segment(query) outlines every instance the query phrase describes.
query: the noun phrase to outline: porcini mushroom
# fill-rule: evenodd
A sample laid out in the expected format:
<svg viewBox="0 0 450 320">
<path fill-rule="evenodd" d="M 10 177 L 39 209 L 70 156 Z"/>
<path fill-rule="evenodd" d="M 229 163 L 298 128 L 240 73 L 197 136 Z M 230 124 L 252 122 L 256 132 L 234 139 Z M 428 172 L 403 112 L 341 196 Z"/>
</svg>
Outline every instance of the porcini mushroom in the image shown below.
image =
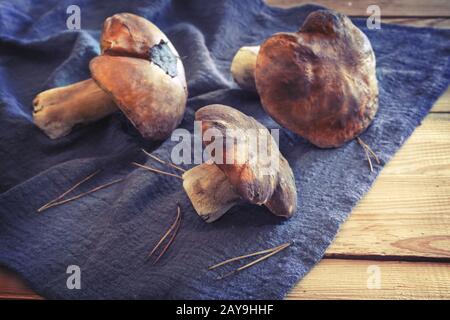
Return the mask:
<svg viewBox="0 0 450 320">
<path fill-rule="evenodd" d="M 229 106 L 219 105 L 209 105 L 198 110 L 195 115 L 196 120 L 201 122 L 203 141 L 205 148 L 213 142 L 205 140 L 205 135 L 209 130 L 213 130 L 223 137 L 222 144 L 223 152 L 221 161 L 203 163 L 189 170 L 183 174 L 183 186 L 195 209 L 199 216 L 207 222 L 212 222 L 218 219 L 232 207 L 240 203 L 247 202 L 257 205 L 265 205 L 273 214 L 283 217 L 290 217 L 295 213 L 297 206 L 297 194 L 294 176 L 289 164 L 279 151 L 276 143 L 267 128 L 254 119 Z M 267 157 L 262 158 L 260 153 L 261 149 L 265 149 L 264 153 Z M 275 162 L 266 163 L 268 158 L 275 159 Z M 239 138 L 236 137 L 234 133 L 239 134 Z"/>
<path fill-rule="evenodd" d="M 378 108 L 378 92 L 375 56 L 369 40 L 345 15 L 329 10 L 319 10 L 310 14 L 299 31 L 295 33 L 278 33 L 268 38 L 261 46 L 258 54 L 245 56 L 246 59 L 255 59 L 254 81 L 263 106 L 267 113 L 280 124 L 305 138 L 315 145 L 322 148 L 338 147 L 360 135 L 370 124 L 374 118 Z M 246 83 L 242 87 L 251 88 L 252 79 L 246 77 Z M 243 56 L 239 53 L 234 62 L 236 67 L 240 62 L 238 58 Z M 245 65 L 253 65 L 248 60 Z M 234 71 L 234 77 L 239 78 Z"/>
<path fill-rule="evenodd" d="M 163 32 L 146 19 L 130 13 L 120 13 L 106 19 L 103 28 L 101 40 L 101 55 L 93 59 L 90 64 L 91 78 L 68 86 L 47 90 L 37 95 L 33 102 L 34 108 L 33 116 L 35 124 L 51 138 L 55 139 L 68 134 L 74 125 L 95 121 L 117 110 L 117 106 L 122 111 L 145 138 L 160 140 L 166 139 L 183 118 L 187 97 L 187 90 L 184 67 L 176 50 Z"/>
</svg>

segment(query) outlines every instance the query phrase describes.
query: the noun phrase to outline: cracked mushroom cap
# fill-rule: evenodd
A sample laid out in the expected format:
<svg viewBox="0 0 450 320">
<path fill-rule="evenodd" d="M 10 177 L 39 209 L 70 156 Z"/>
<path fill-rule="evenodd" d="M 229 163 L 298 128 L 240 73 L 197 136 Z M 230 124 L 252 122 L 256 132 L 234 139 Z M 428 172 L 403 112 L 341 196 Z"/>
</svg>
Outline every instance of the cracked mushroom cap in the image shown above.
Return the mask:
<svg viewBox="0 0 450 320">
<path fill-rule="evenodd" d="M 302 136 L 317 146 L 324 148 L 337 147 L 356 137 L 368 127 L 375 116 L 378 108 L 378 92 L 375 56 L 369 40 L 345 15 L 329 10 L 319 10 L 310 14 L 299 31 L 295 33 L 278 33 L 267 39 L 262 45 L 257 58 L 255 73 L 256 86 L 263 106 L 267 113 L 283 126 Z"/>
<path fill-rule="evenodd" d="M 120 13 L 106 19 L 102 32 L 101 45 L 102 54 L 91 61 L 90 68 L 92 77 L 98 85 L 112 96 L 114 101 L 143 136 L 155 140 L 163 140 L 168 137 L 181 121 L 184 115 L 187 98 L 187 90 L 184 67 L 178 53 L 163 32 L 146 19 L 129 13 Z"/>
<path fill-rule="evenodd" d="M 297 192 L 293 172 L 285 158 L 280 153 L 277 145 L 267 128 L 254 119 L 229 106 L 221 105 L 209 105 L 198 110 L 195 115 L 197 121 L 201 121 L 203 140 L 205 140 L 205 133 L 210 129 L 220 133 L 223 138 L 223 164 L 215 163 L 225 174 L 237 193 L 244 200 L 253 204 L 264 205 L 275 215 L 285 217 L 291 217 L 297 210 Z M 268 161 L 268 157 L 260 157 L 257 150 L 263 150 L 262 154 L 277 160 L 275 163 Z M 214 141 L 203 141 L 205 149 Z M 231 144 L 229 139 L 233 139 Z"/>
</svg>

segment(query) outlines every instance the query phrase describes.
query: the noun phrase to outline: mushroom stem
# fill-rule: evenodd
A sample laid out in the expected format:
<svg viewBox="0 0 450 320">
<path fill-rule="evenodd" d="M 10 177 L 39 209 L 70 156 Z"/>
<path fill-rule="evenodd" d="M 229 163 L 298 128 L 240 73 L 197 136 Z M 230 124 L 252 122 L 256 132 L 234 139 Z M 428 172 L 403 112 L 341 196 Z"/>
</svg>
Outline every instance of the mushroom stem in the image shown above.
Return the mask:
<svg viewBox="0 0 450 320">
<path fill-rule="evenodd" d="M 47 90 L 37 95 L 33 102 L 34 109 L 33 114 L 35 124 L 47 134 L 50 138 L 55 139 L 67 135 L 76 124 L 92 122 L 100 119 L 116 111 L 117 107 L 109 94 L 104 91 L 97 85 L 93 79 L 89 79 L 77 83 L 62 87 Z"/>
<path fill-rule="evenodd" d="M 255 72 L 257 55 L 260 49 L 260 46 L 244 46 L 238 50 L 232 61 L 231 70 L 232 75 L 236 83 L 243 89 L 250 91 L 256 92 L 256 88 L 254 72 Z"/>
<path fill-rule="evenodd" d="M 233 187 L 228 180 L 225 174 L 214 164 L 210 164 L 204 163 L 189 170 L 183 174 L 183 186 L 197 213 L 202 219 L 209 223 L 218 219 L 232 207 L 240 203 L 241 199 L 235 191 Z"/>
</svg>

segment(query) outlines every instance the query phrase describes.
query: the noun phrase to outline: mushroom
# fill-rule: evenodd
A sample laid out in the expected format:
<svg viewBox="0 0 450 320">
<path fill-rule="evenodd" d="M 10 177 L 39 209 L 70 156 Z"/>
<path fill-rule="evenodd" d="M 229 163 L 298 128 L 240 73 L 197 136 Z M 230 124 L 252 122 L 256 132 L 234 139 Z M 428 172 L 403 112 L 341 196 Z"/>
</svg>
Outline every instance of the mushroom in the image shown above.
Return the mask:
<svg viewBox="0 0 450 320">
<path fill-rule="evenodd" d="M 146 19 L 130 13 L 119 13 L 106 19 L 103 28 L 101 40 L 101 55 L 94 58 L 90 63 L 91 79 L 63 87 L 51 89 L 38 94 L 33 102 L 34 108 L 33 116 L 35 124 L 53 139 L 67 135 L 75 125 L 95 121 L 114 112 L 119 108 L 145 138 L 164 141 L 183 119 L 187 97 L 187 89 L 184 68 L 176 50 L 163 32 Z"/>
<path fill-rule="evenodd" d="M 254 73 L 256 66 L 256 61 L 258 53 L 261 47 L 257 46 L 244 46 L 238 50 L 232 61 L 231 68 L 231 72 L 234 79 L 237 84 L 243 89 L 256 92 L 256 87 Z"/>
<path fill-rule="evenodd" d="M 220 145 L 223 151 L 222 157 L 216 155 L 215 162 L 208 161 L 187 171 L 183 175 L 183 186 L 196 211 L 201 218 L 207 222 L 212 222 L 218 219 L 232 207 L 241 203 L 247 202 L 257 205 L 265 205 L 274 215 L 289 218 L 295 213 L 297 206 L 297 194 L 294 176 L 289 164 L 281 154 L 275 141 L 267 128 L 254 119 L 229 106 L 221 105 L 208 105 L 198 110 L 195 115 L 196 120 L 201 122 L 203 142 L 206 149 L 211 145 L 212 141 L 208 142 L 205 135 L 212 131 L 215 134 L 224 138 Z M 256 153 L 265 150 L 267 158 Z M 268 158 L 276 160 L 266 164 Z M 217 135 L 213 136 L 217 139 Z"/>
<path fill-rule="evenodd" d="M 310 14 L 299 31 L 295 33 L 279 33 L 270 37 L 262 44 L 258 53 L 253 55 L 243 55 L 240 50 L 235 58 L 231 69 L 234 77 L 243 88 L 251 88 L 254 81 L 264 109 L 278 123 L 305 138 L 315 145 L 322 148 L 338 147 L 360 135 L 370 124 L 374 118 L 378 108 L 378 92 L 375 56 L 369 40 L 345 15 L 329 10 L 319 10 Z M 252 73 L 236 66 L 243 65 L 252 66 L 254 61 L 254 79 L 242 75 Z M 244 84 L 240 84 L 238 79 L 245 79 Z M 257 48 L 251 50 L 256 53 Z"/>
</svg>

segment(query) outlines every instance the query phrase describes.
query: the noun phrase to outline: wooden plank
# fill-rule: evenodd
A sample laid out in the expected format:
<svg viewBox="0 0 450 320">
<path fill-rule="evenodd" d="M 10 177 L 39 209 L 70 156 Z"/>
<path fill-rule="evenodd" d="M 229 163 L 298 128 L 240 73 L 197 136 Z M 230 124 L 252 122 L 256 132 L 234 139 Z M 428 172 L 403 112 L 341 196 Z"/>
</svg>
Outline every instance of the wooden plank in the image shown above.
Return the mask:
<svg viewBox="0 0 450 320">
<path fill-rule="evenodd" d="M 450 114 L 446 113 L 430 113 L 423 121 L 389 163 L 384 168 L 379 180 L 382 180 L 385 176 L 392 175 L 425 175 L 429 177 L 446 177 L 450 176 Z"/>
<path fill-rule="evenodd" d="M 353 211 L 351 217 L 342 227 L 336 239 L 327 251 L 327 257 L 376 256 L 380 259 L 390 259 L 394 257 L 406 259 L 420 259 L 424 257 L 435 259 L 450 259 L 450 114 L 430 114 L 385 168 L 371 190 Z"/>
<path fill-rule="evenodd" d="M 444 263 L 435 263 L 383 261 L 324 259 L 288 294 L 287 299 L 450 299 L 450 264 Z M 376 277 L 378 270 L 380 278 Z M 379 287 L 377 282 L 379 278 Z"/>
<path fill-rule="evenodd" d="M 398 259 L 421 260 L 425 257 L 450 261 L 450 175 L 442 178 L 433 177 L 403 176 L 385 176 L 377 182 L 372 191 L 361 202 L 353 212 L 351 217 L 342 227 L 336 239 L 325 254 L 329 257 L 371 257 L 375 256 L 379 259 Z"/>
<path fill-rule="evenodd" d="M 6 269 L 7 268 L 0 267 L 0 299 L 41 299 L 43 298 L 33 292 L 17 274 L 11 271 Z"/>
<path fill-rule="evenodd" d="M 447 0 L 430 0 L 426 1 L 420 0 L 399 0 L 395 1 L 387 0 L 360 0 L 356 1 L 340 0 L 321 0 L 317 1 L 301 0 L 265 0 L 267 4 L 286 8 L 309 3 L 313 3 L 333 9 L 352 16 L 367 16 L 367 9 L 369 5 L 378 5 L 381 10 L 381 15 L 386 17 L 391 16 L 400 17 L 407 16 L 450 17 L 450 2 Z"/>
<path fill-rule="evenodd" d="M 432 109 L 431 108 L 431 112 L 445 112 L 449 113 L 450 111 L 450 87 L 438 100 L 434 105 Z"/>
</svg>

